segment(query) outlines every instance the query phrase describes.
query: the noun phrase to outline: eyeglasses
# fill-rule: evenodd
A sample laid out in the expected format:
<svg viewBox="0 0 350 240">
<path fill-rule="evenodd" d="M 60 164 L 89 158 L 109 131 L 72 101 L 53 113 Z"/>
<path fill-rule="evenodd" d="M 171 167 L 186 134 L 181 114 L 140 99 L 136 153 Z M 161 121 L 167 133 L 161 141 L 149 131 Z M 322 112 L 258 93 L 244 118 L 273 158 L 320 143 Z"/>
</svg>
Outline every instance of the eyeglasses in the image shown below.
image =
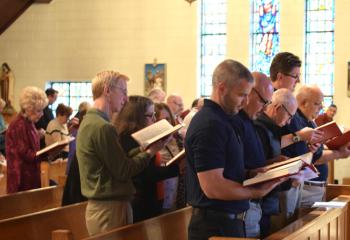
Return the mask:
<svg viewBox="0 0 350 240">
<path fill-rule="evenodd" d="M 261 95 L 256 89 L 257 88 L 252 88 L 252 90 L 256 93 L 260 100 L 263 104 L 263 107 L 265 107 L 269 105 L 270 103 L 271 105 L 271 101 L 265 100 Z"/>
<path fill-rule="evenodd" d="M 183 103 L 178 103 L 174 101 L 173 103 L 179 107 L 183 107 Z"/>
<path fill-rule="evenodd" d="M 127 96 L 127 90 L 128 89 L 117 86 L 112 87 L 120 90 L 121 90 L 122 93 L 126 96 Z"/>
<path fill-rule="evenodd" d="M 281 105 L 282 107 L 287 113 L 289 115 L 289 119 L 292 119 L 293 115 L 294 114 L 291 114 L 285 106 L 284 104 Z"/>
<path fill-rule="evenodd" d="M 282 73 L 285 75 L 293 78 L 297 80 L 300 80 L 300 75 L 297 74 L 295 75 L 287 73 Z"/>
<path fill-rule="evenodd" d="M 151 112 L 153 113 L 148 113 L 144 114 L 145 117 L 154 118 L 155 118 L 156 112 Z"/>
</svg>

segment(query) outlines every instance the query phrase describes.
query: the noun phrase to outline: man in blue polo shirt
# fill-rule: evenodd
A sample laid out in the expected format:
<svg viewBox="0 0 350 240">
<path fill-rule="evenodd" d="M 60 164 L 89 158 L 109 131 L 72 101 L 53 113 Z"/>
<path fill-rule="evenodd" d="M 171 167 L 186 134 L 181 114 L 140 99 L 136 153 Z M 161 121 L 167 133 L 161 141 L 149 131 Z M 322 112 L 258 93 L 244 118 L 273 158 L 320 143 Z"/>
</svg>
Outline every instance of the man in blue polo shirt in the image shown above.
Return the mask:
<svg viewBox="0 0 350 240">
<path fill-rule="evenodd" d="M 186 190 L 188 203 L 194 208 L 188 229 L 189 239 L 207 239 L 212 236 L 244 237 L 244 218 L 245 212 L 249 207 L 249 199 L 256 199 L 265 195 L 283 180 L 277 180 L 262 184 L 257 187 L 243 187 L 242 183 L 246 176 L 244 165 L 242 144 L 230 122 L 230 118 L 240 110 L 247 102 L 247 97 L 253 86 L 253 77 L 247 68 L 235 60 L 225 60 L 217 66 L 214 72 L 212 81 L 213 89 L 210 100 L 205 100 L 204 107 L 193 118 L 188 129 L 185 140 L 186 156 Z"/>
<path fill-rule="evenodd" d="M 238 132 L 243 144 L 244 160 L 245 169 L 252 170 L 263 167 L 267 164 L 264 154 L 264 149 L 255 129 L 253 120 L 254 120 L 265 110 L 266 106 L 270 103 L 272 96 L 274 90 L 270 79 L 265 74 L 257 72 L 253 72 L 252 75 L 255 81 L 255 84 L 248 96 L 248 104 L 236 115 L 232 119 L 232 124 L 236 132 Z M 245 221 L 246 237 L 260 237 L 260 232 L 259 222 L 260 220 L 262 211 L 260 205 L 261 199 L 251 199 L 249 203 L 249 208 L 246 215 Z"/>
<path fill-rule="evenodd" d="M 300 206 L 305 207 L 311 207 L 314 202 L 323 200 L 325 192 L 325 188 L 328 175 L 328 161 L 341 158 L 345 158 L 350 155 L 350 151 L 348 148 L 349 144 L 337 150 L 330 150 L 324 149 L 322 144 L 308 144 L 305 142 L 298 142 L 284 149 L 283 151 L 287 156 L 293 157 L 307 152 L 310 150 L 314 152 L 313 158 L 313 162 L 320 173 L 319 177 L 308 181 L 304 181 L 304 185 L 301 194 Z M 291 124 L 287 126 L 287 130 L 294 132 L 304 127 L 310 127 L 315 128 L 316 126 L 314 119 L 318 116 L 319 112 L 322 108 L 323 94 L 318 86 L 310 86 L 304 85 L 299 90 L 296 96 L 298 104 L 298 110 Z"/>
</svg>

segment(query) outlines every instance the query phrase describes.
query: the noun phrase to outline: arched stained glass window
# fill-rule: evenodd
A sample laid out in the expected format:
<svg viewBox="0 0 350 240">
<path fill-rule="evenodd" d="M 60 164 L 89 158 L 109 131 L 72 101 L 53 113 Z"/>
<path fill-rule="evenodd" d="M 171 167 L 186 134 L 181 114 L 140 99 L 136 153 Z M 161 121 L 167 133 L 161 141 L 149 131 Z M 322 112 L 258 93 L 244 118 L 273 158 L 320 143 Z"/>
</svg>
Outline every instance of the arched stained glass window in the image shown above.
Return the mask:
<svg viewBox="0 0 350 240">
<path fill-rule="evenodd" d="M 210 96 L 212 89 L 212 74 L 215 67 L 225 58 L 226 54 L 226 36 L 227 8 L 227 4 L 226 0 L 202 0 L 200 6 L 201 10 L 200 19 L 201 26 L 200 31 L 200 47 L 201 45 L 200 54 L 200 92 L 201 96 Z"/>
<path fill-rule="evenodd" d="M 253 12 L 252 17 L 252 56 L 251 61 L 252 71 L 259 71 L 269 75 L 269 70 L 270 64 L 274 56 L 278 53 L 280 40 L 279 39 L 280 18 L 279 7 L 279 0 L 253 0 L 252 3 Z"/>
<path fill-rule="evenodd" d="M 333 101 L 334 63 L 334 7 L 335 5 L 334 0 L 306 0 L 306 29 L 305 60 L 305 82 L 308 84 L 315 84 L 320 87 L 325 96 L 324 101 L 324 106 L 329 106 Z"/>
</svg>

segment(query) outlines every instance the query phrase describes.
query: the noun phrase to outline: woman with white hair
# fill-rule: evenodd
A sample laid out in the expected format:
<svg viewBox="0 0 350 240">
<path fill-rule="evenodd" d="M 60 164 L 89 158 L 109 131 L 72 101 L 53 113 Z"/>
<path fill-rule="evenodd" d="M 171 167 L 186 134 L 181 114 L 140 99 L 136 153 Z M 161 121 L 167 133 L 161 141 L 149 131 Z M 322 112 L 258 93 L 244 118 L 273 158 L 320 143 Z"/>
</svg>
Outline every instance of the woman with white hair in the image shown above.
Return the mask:
<svg viewBox="0 0 350 240">
<path fill-rule="evenodd" d="M 20 97 L 20 106 L 21 110 L 15 120 L 10 124 L 6 134 L 6 147 L 7 169 L 7 192 L 12 193 L 36 188 L 40 188 L 41 184 L 40 177 L 40 159 L 36 156 L 36 152 L 40 149 L 40 139 L 39 134 L 34 125 L 41 117 L 43 114 L 43 109 L 47 106 L 48 102 L 45 92 L 37 87 L 27 87 L 22 90 Z"/>
</svg>

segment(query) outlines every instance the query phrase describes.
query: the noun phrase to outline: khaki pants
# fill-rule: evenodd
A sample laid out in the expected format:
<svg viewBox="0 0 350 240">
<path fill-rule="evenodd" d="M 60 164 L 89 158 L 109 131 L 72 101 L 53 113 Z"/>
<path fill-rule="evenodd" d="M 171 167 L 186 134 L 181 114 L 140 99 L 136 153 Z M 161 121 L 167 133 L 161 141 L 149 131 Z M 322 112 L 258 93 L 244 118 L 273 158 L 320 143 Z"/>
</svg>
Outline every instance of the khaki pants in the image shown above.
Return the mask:
<svg viewBox="0 0 350 240">
<path fill-rule="evenodd" d="M 105 201 L 89 200 L 87 206 L 85 215 L 86 221 L 86 225 L 90 236 L 98 233 L 105 232 L 114 228 L 120 227 L 128 224 L 132 224 L 133 220 L 132 213 L 132 209 L 130 203 L 126 201 L 117 201 L 113 200 Z"/>
</svg>

